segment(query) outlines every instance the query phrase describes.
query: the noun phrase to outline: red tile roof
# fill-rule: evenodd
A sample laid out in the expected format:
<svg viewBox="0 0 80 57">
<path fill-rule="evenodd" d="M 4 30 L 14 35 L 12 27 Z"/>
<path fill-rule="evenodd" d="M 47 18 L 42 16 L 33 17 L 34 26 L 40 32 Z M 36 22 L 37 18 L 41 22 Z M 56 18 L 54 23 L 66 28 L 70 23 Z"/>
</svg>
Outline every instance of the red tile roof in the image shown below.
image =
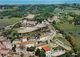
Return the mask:
<svg viewBox="0 0 80 57">
<path fill-rule="evenodd" d="M 45 45 L 41 47 L 43 48 L 41 49 L 44 49 L 45 51 L 49 51 L 52 50 L 48 47 L 50 46 Z"/>
</svg>

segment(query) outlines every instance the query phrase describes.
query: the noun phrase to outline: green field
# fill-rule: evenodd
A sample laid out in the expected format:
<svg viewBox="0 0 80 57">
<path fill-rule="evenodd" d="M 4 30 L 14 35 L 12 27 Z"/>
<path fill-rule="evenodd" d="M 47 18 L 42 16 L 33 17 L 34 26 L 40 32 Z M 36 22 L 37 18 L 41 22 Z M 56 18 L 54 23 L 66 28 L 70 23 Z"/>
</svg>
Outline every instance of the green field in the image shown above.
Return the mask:
<svg viewBox="0 0 80 57">
<path fill-rule="evenodd" d="M 74 36 L 73 37 L 72 35 L 71 40 L 73 44 L 75 49 L 79 51 L 80 51 L 80 37 Z"/>
<path fill-rule="evenodd" d="M 55 25 L 66 33 L 70 33 L 69 32 L 73 34 L 74 35 L 75 35 L 79 36 L 80 30 L 80 25 L 76 25 L 76 26 L 72 24 L 67 23 L 69 22 L 65 22 L 63 23 L 59 23 Z"/>
<path fill-rule="evenodd" d="M 75 9 L 75 8 L 70 7 L 68 8 L 67 7 L 63 9 L 60 9 L 60 8 L 55 8 L 54 12 L 56 12 L 57 15 L 58 13 L 69 13 L 72 12 L 76 14 L 80 14 L 80 10 L 79 9 Z M 67 9 L 66 9 L 67 8 Z"/>
<path fill-rule="evenodd" d="M 56 24 L 56 26 L 66 33 L 69 34 L 69 32 L 72 33 L 71 36 L 71 42 L 72 42 L 74 46 L 72 47 L 76 49 L 76 50 L 80 50 L 80 25 L 75 26 L 72 24 L 67 23 L 69 22 L 63 22 L 65 23 L 60 23 Z"/>
<path fill-rule="evenodd" d="M 23 18 L 9 18 L 11 19 L 6 18 L 4 19 L 0 19 L 0 27 L 11 25 L 21 20 Z"/>
</svg>

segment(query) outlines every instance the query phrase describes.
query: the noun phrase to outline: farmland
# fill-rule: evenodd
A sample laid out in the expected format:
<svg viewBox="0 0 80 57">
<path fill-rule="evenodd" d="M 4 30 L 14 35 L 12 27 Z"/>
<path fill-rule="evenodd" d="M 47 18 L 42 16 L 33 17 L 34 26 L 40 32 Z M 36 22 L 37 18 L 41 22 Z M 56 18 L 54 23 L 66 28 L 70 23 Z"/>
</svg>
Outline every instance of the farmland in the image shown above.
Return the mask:
<svg viewBox="0 0 80 57">
<path fill-rule="evenodd" d="M 59 23 L 55 25 L 66 33 L 70 33 L 69 32 L 73 34 L 74 36 L 75 34 L 79 35 L 80 31 L 80 25 L 76 25 L 76 27 L 74 24 L 70 24 L 67 22 L 63 23 L 62 24 L 60 23 Z"/>
<path fill-rule="evenodd" d="M 6 26 L 11 25 L 21 20 L 21 18 L 13 18 L 7 19 L 9 18 L 3 18 L 5 19 L 0 19 L 0 27 L 2 27 Z"/>
<path fill-rule="evenodd" d="M 76 25 L 76 27 L 74 24 L 70 24 L 67 22 L 63 22 L 65 23 L 59 23 L 55 25 L 55 26 L 61 30 L 65 33 L 69 35 L 71 38 L 69 38 L 71 43 L 72 43 L 73 47 L 73 49 L 77 52 L 79 52 L 76 54 L 79 54 L 80 48 L 80 25 Z"/>
</svg>

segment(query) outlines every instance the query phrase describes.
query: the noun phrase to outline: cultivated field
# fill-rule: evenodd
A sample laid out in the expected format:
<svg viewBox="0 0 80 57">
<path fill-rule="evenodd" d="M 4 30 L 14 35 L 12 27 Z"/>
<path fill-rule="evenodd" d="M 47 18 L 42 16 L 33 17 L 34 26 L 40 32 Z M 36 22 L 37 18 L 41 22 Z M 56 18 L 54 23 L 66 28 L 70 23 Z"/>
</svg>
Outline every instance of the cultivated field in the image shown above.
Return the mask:
<svg viewBox="0 0 80 57">
<path fill-rule="evenodd" d="M 0 27 L 11 25 L 21 20 L 23 18 L 13 18 L 7 19 L 9 18 L 3 18 L 5 19 L 0 19 Z"/>
</svg>

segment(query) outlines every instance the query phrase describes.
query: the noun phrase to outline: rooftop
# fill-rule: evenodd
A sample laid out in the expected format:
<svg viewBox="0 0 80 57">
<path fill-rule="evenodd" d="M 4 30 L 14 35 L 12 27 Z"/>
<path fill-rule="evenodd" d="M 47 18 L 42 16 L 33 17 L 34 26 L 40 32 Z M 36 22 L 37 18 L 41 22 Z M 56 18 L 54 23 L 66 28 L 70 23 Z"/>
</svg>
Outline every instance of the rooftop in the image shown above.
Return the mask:
<svg viewBox="0 0 80 57">
<path fill-rule="evenodd" d="M 16 44 L 35 44 L 37 42 L 33 41 L 26 41 L 24 42 L 20 42 Z"/>
<path fill-rule="evenodd" d="M 46 51 L 46 52 L 51 50 L 48 45 L 44 45 L 43 44 L 42 49 Z"/>
</svg>

